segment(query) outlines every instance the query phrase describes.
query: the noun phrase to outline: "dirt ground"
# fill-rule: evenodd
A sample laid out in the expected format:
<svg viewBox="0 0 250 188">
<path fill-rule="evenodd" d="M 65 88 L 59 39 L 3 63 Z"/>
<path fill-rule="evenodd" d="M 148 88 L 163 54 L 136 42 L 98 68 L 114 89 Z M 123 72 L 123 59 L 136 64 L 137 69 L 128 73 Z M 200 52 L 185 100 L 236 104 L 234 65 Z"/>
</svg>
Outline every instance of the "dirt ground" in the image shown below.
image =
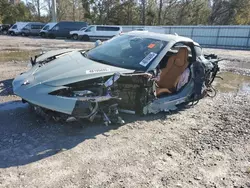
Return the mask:
<svg viewBox="0 0 250 188">
<path fill-rule="evenodd" d="M 125 115 L 126 124 L 122 126 L 107 126 L 82 122 L 70 124 L 47 122 L 33 113 L 26 104 L 22 104 L 19 97 L 14 96 L 12 92 L 11 83 L 14 77 L 27 69 L 26 54 L 44 50 L 69 47 L 78 48 L 92 48 L 92 43 L 75 42 L 64 40 L 55 40 L 0 36 L 0 75 L 0 187 L 63 187 L 67 188 L 80 187 L 129 187 L 137 188 L 141 187 L 194 188 L 250 188 L 250 80 L 249 76 L 250 64 L 250 51 L 239 51 L 212 49 L 204 49 L 205 52 L 214 53 L 225 59 L 221 64 L 223 81 L 216 80 L 215 86 L 219 91 L 215 98 L 206 98 L 202 100 L 195 106 L 187 108 L 172 114 L 164 113 L 142 117 Z M 17 59 L 10 57 L 14 53 L 25 60 Z"/>
</svg>

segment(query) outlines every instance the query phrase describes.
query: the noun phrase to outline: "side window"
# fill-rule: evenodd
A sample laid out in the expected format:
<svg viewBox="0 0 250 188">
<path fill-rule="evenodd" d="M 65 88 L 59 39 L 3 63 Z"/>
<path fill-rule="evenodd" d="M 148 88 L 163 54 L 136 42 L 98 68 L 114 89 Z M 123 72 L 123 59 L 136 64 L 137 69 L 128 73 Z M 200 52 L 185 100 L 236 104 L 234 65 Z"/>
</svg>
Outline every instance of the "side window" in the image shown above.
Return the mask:
<svg viewBox="0 0 250 188">
<path fill-rule="evenodd" d="M 17 25 L 15 25 L 11 28 L 13 29 L 17 29 Z"/>
<path fill-rule="evenodd" d="M 52 30 L 57 31 L 59 30 L 59 26 L 55 26 L 55 28 L 54 26 Z"/>
<path fill-rule="evenodd" d="M 111 27 L 111 31 L 119 31 L 119 27 Z"/>
<path fill-rule="evenodd" d="M 30 26 L 26 26 L 22 29 L 25 30 L 29 30 L 30 28 Z"/>
<path fill-rule="evenodd" d="M 45 30 L 48 30 L 49 29 L 49 25 L 45 26 L 41 29 Z"/>
<path fill-rule="evenodd" d="M 88 28 L 84 31 L 87 32 L 93 32 L 94 30 L 94 26 L 92 26 Z"/>
<path fill-rule="evenodd" d="M 106 29 L 103 27 L 97 26 L 96 30 L 99 31 L 104 31 Z"/>
<path fill-rule="evenodd" d="M 103 30 L 106 31 L 119 31 L 119 27 L 103 27 Z"/>
<path fill-rule="evenodd" d="M 43 27 L 43 25 L 35 25 L 35 28 L 33 29 L 42 29 Z"/>
<path fill-rule="evenodd" d="M 31 29 L 39 29 L 39 25 L 31 25 Z"/>
</svg>

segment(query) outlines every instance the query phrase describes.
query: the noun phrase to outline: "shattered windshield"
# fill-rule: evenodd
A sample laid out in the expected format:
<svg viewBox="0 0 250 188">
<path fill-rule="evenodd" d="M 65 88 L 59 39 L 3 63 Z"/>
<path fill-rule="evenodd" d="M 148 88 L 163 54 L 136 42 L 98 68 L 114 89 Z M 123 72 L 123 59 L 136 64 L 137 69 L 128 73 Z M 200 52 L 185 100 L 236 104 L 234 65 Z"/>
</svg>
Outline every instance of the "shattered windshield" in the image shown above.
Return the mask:
<svg viewBox="0 0 250 188">
<path fill-rule="evenodd" d="M 145 71 L 149 67 L 152 62 L 162 50 L 166 46 L 167 42 L 150 38 L 141 37 L 128 35 L 121 35 L 123 36 L 116 37 L 97 47 L 89 51 L 85 56 L 90 59 L 98 62 L 128 69 L 139 70 Z"/>
</svg>

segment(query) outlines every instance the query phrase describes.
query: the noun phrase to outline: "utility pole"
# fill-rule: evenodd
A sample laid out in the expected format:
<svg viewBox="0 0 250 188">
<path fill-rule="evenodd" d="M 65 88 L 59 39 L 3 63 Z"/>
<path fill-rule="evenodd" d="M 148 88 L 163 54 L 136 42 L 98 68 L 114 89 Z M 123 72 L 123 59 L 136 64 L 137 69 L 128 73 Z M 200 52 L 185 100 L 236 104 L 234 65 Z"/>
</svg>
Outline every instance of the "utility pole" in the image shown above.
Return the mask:
<svg viewBox="0 0 250 188">
<path fill-rule="evenodd" d="M 56 0 L 52 0 L 52 22 L 57 22 L 57 7 Z"/>
</svg>

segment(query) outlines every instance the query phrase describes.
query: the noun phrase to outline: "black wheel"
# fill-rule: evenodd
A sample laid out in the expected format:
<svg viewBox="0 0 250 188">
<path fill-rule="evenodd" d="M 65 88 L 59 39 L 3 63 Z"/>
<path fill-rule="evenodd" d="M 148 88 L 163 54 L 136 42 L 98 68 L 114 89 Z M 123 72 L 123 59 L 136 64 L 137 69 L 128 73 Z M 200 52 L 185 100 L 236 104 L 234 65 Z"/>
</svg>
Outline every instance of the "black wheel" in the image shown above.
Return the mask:
<svg viewBox="0 0 250 188">
<path fill-rule="evenodd" d="M 25 33 L 24 34 L 22 31 L 21 36 L 26 36 Z"/>
<path fill-rule="evenodd" d="M 7 35 L 7 31 L 3 31 L 3 35 Z"/>
<path fill-rule="evenodd" d="M 79 35 L 75 34 L 71 37 L 75 40 L 78 40 L 78 36 Z"/>
<path fill-rule="evenodd" d="M 90 39 L 88 35 L 83 35 L 82 40 L 85 41 L 89 41 Z"/>
<path fill-rule="evenodd" d="M 12 31 L 11 33 L 10 31 L 10 35 L 13 36 L 16 34 Z"/>
</svg>

